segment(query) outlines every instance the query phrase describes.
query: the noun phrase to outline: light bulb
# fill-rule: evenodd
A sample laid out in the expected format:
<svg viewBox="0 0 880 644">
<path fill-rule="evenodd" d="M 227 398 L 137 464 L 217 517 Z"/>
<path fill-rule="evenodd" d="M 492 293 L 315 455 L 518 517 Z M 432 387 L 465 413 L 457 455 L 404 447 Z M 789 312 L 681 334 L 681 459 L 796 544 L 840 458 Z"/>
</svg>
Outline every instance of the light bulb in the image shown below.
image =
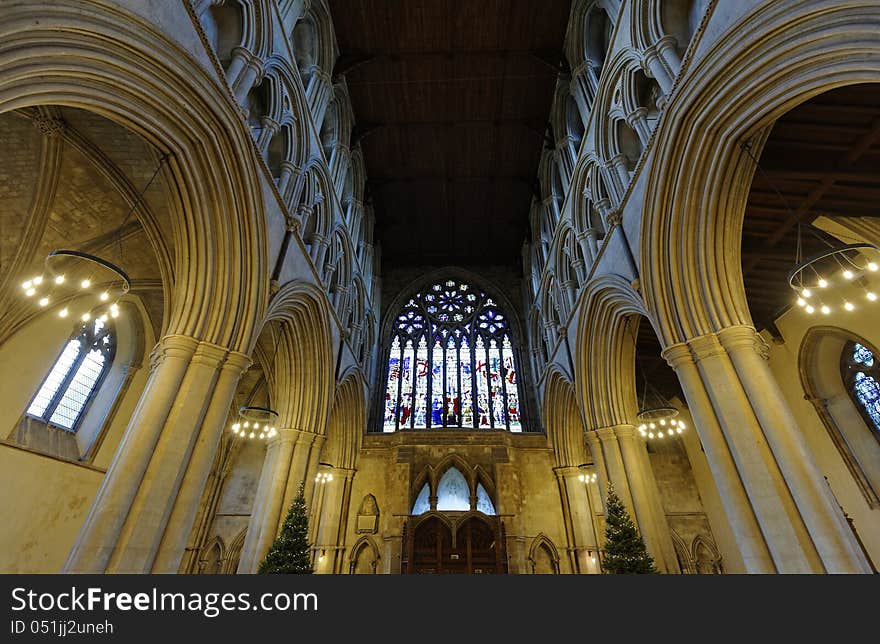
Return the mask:
<svg viewBox="0 0 880 644">
<path fill-rule="evenodd" d="M 877 297 L 877 295 L 873 292 L 868 292 L 866 295 L 867 299 L 871 301 L 876 301 Z"/>
<path fill-rule="evenodd" d="M 107 314 L 104 314 L 100 316 L 99 320 L 104 323 L 106 323 L 108 319 L 108 318 Z"/>
<path fill-rule="evenodd" d="M 661 419 L 659 422 L 661 426 L 665 426 L 666 425 L 666 421 L 665 419 Z"/>
<path fill-rule="evenodd" d="M 811 296 L 811 293 L 809 289 L 805 288 L 804 288 L 802 292 L 803 297 L 808 298 Z"/>
<path fill-rule="evenodd" d="M 327 480 L 330 481 L 334 480 L 333 479 L 333 475 L 332 474 L 328 474 L 327 476 Z"/>
<path fill-rule="evenodd" d="M 81 317 L 82 321 L 86 322 L 89 321 L 90 317 L 90 313 L 86 312 L 88 313 L 84 313 Z"/>
<path fill-rule="evenodd" d="M 818 286 L 821 288 L 825 288 L 828 286 L 828 282 L 823 278 L 820 278 L 818 282 Z"/>
<path fill-rule="evenodd" d="M 81 282 L 81 286 L 84 290 L 85 289 L 89 288 L 91 285 L 90 279 L 86 279 Z"/>
<path fill-rule="evenodd" d="M 878 270 L 878 264 L 874 262 L 870 262 L 867 266 L 868 270 L 875 272 Z"/>
<path fill-rule="evenodd" d="M 63 275 L 57 275 L 54 280 L 56 284 L 63 284 L 65 280 L 65 276 Z"/>
<path fill-rule="evenodd" d="M 679 434 L 683 432 L 683 429 L 680 427 L 676 429 L 677 433 L 679 433 Z"/>
<path fill-rule="evenodd" d="M 848 311 L 853 311 L 855 307 L 854 306 L 853 304 L 848 301 L 844 303 L 844 309 Z"/>
<path fill-rule="evenodd" d="M 43 278 L 42 276 L 38 276 L 34 278 L 33 279 L 33 284 L 38 285 L 42 284 Z"/>
<path fill-rule="evenodd" d="M 651 422 L 650 424 L 649 422 L 649 428 L 651 429 L 655 429 L 656 427 L 655 423 Z"/>
<path fill-rule="evenodd" d="M 831 310 L 827 305 L 823 305 L 821 308 L 821 312 L 826 315 L 830 313 L 832 311 Z"/>
<path fill-rule="evenodd" d="M 49 300 L 47 297 L 44 297 L 39 300 L 39 305 L 42 307 L 48 306 Z"/>
<path fill-rule="evenodd" d="M 253 432 L 251 432 L 249 436 L 249 438 L 253 439 L 255 437 L 255 433 Z"/>
<path fill-rule="evenodd" d="M 814 309 L 811 305 L 807 305 L 805 308 L 806 312 L 810 314 L 814 313 Z"/>
<path fill-rule="evenodd" d="M 247 420 L 244 424 L 244 426 L 245 428 L 249 428 L 250 425 L 248 421 Z"/>
<path fill-rule="evenodd" d="M 29 281 L 25 281 L 22 285 L 22 288 L 25 290 L 31 289 L 32 285 L 32 280 L 27 280 Z"/>
<path fill-rule="evenodd" d="M 261 440 L 265 438 L 265 434 L 264 433 L 260 433 L 259 437 Z"/>
<path fill-rule="evenodd" d="M 801 307 L 804 307 L 806 304 L 806 300 L 803 300 L 805 299 L 799 297 L 797 300 L 797 305 Z"/>
<path fill-rule="evenodd" d="M 101 301 L 107 301 L 109 297 L 108 291 L 107 293 L 106 291 L 101 293 L 100 298 Z"/>
<path fill-rule="evenodd" d="M 34 295 L 36 291 L 32 286 L 31 288 L 27 289 L 25 295 L 26 293 L 26 296 L 30 297 Z"/>
<path fill-rule="evenodd" d="M 111 309 L 111 314 L 113 318 L 117 318 L 119 317 L 119 313 L 118 309 Z"/>
<path fill-rule="evenodd" d="M 842 274 L 845 279 L 850 280 L 854 277 L 854 275 L 851 271 L 847 269 L 848 270 L 844 270 Z"/>
<path fill-rule="evenodd" d="M 64 318 L 68 315 L 68 309 L 66 308 L 64 308 L 59 311 L 59 317 Z"/>
<path fill-rule="evenodd" d="M 654 436 L 653 432 L 651 432 L 648 434 L 649 438 L 654 438 Z"/>
</svg>

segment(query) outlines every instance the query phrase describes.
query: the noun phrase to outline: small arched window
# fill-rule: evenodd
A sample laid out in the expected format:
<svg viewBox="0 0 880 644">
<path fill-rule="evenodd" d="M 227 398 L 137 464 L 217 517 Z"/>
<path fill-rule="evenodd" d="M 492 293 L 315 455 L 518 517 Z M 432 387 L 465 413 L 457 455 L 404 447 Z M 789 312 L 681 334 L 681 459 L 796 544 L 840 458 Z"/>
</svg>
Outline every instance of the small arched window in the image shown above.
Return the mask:
<svg viewBox="0 0 880 644">
<path fill-rule="evenodd" d="M 522 431 L 518 375 L 518 356 L 513 345 L 509 320 L 491 296 L 470 284 L 455 278 L 432 283 L 410 297 L 392 320 L 393 328 L 387 349 L 386 387 L 382 430 L 389 432 L 409 428 L 416 429 L 438 427 L 501 429 Z"/>
<path fill-rule="evenodd" d="M 84 413 L 113 361 L 116 347 L 114 333 L 108 323 L 96 319 L 82 324 L 69 340 L 42 383 L 26 412 L 28 416 L 67 431 L 76 432 Z"/>
<path fill-rule="evenodd" d="M 468 483 L 463 474 L 457 469 L 453 467 L 445 472 L 438 483 L 437 494 L 437 511 L 466 511 L 470 509 L 470 491 Z"/>
</svg>

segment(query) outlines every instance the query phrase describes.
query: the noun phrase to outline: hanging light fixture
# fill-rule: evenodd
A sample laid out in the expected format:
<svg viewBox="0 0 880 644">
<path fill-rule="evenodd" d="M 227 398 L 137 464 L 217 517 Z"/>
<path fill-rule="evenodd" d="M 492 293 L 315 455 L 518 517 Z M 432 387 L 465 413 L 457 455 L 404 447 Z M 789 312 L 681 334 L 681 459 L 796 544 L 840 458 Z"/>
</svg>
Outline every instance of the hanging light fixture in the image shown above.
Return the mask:
<svg viewBox="0 0 880 644">
<path fill-rule="evenodd" d="M 636 417 L 638 431 L 642 437 L 649 440 L 671 438 L 686 431 L 687 425 L 679 416 L 679 410 L 671 404 L 649 381 L 647 375 L 641 367 L 637 356 L 636 363 L 636 370 L 641 371 L 644 384 L 643 392 Z M 631 331 L 634 346 L 636 346 L 637 337 L 635 327 Z M 626 323 L 628 326 L 633 318 L 627 318 Z"/>
<path fill-rule="evenodd" d="M 825 315 L 854 312 L 862 306 L 874 304 L 878 299 L 876 287 L 872 285 L 872 277 L 880 268 L 880 248 L 870 243 L 854 243 L 835 246 L 826 239 L 811 230 L 816 237 L 829 247 L 806 258 L 802 258 L 802 225 L 798 223 L 796 264 L 788 275 L 788 285 L 794 292 L 794 303 L 808 314 Z"/>
<path fill-rule="evenodd" d="M 591 466 L 591 464 L 584 463 L 577 466 L 581 472 L 578 476 L 578 480 L 583 483 L 587 484 L 592 483 L 596 483 L 597 479 L 597 474 L 594 472 L 589 472 L 588 470 Z"/>
<path fill-rule="evenodd" d="M 239 408 L 238 413 L 238 419 L 231 427 L 232 432 L 241 438 L 267 440 L 277 435 L 277 429 L 275 425 L 279 412 L 266 407 L 246 405 Z"/>
<path fill-rule="evenodd" d="M 804 224 L 790 206 L 787 199 L 770 179 L 752 152 L 747 142 L 741 146 L 752 160 L 765 183 L 772 189 L 791 217 L 797 218 L 797 234 L 795 264 L 788 274 L 788 285 L 794 292 L 793 300 L 796 305 L 810 315 L 827 316 L 833 314 L 847 314 L 878 301 L 878 291 L 872 283 L 872 275 L 880 270 L 880 247 L 873 244 L 860 242 L 846 244 L 838 242 L 836 238 L 815 228 L 810 224 Z M 805 230 L 826 248 L 806 257 L 803 253 L 803 240 Z"/>
<path fill-rule="evenodd" d="M 642 437 L 649 439 L 661 439 L 665 437 L 672 437 L 683 432 L 687 426 L 683 420 L 677 418 L 679 411 L 670 405 L 660 405 L 662 406 L 643 407 L 636 416 L 639 422 L 638 429 Z"/>
<path fill-rule="evenodd" d="M 125 271 L 120 267 L 122 251 L 122 231 L 129 218 L 140 204 L 168 157 L 167 153 L 161 157 L 153 174 L 143 189 L 137 196 L 115 232 L 116 250 L 118 257 L 115 262 L 88 252 L 66 249 L 57 249 L 50 252 L 45 259 L 43 272 L 21 282 L 23 296 L 33 301 L 41 308 L 59 304 L 57 315 L 61 318 L 79 319 L 84 323 L 96 318 L 104 322 L 120 316 L 119 300 L 128 293 L 131 287 L 131 280 Z M 77 300 L 75 308 L 67 302 Z"/>
<path fill-rule="evenodd" d="M 243 439 L 251 440 L 255 439 L 262 440 L 269 440 L 277 435 L 276 423 L 279 416 L 277 411 L 269 407 L 257 406 L 251 404 L 260 384 L 259 380 L 251 392 L 245 405 L 239 408 L 237 418 L 230 428 L 233 434 Z M 275 342 L 271 362 L 268 368 L 273 369 L 278 350 L 281 342 Z M 261 376 L 265 379 L 265 371 Z"/>
</svg>

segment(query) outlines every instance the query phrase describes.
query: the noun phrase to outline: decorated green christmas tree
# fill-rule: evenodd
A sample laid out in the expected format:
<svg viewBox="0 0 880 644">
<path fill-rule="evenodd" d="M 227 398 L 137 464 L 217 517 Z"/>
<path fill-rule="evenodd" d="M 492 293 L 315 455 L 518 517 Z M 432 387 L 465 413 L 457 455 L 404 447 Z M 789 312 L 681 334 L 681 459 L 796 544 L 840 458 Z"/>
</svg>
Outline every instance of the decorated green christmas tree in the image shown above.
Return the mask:
<svg viewBox="0 0 880 644">
<path fill-rule="evenodd" d="M 258 570 L 258 574 L 312 574 L 310 547 L 308 540 L 309 527 L 303 486 L 301 483 L 298 496 L 294 499 L 279 535 L 272 545 Z"/>
<path fill-rule="evenodd" d="M 650 574 L 657 573 L 654 562 L 624 505 L 614 490 L 613 486 L 609 481 L 607 489 L 605 545 L 603 562 L 603 569 L 606 574 Z"/>
</svg>

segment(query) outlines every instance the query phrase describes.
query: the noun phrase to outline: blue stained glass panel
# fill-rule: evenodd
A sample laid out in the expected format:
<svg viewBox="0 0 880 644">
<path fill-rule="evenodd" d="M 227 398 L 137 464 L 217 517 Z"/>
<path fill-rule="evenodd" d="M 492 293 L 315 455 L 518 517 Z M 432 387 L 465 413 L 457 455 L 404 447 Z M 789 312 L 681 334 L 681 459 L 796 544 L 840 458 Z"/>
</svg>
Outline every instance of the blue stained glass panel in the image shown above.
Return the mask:
<svg viewBox="0 0 880 644">
<path fill-rule="evenodd" d="M 853 386 L 855 395 L 873 422 L 875 430 L 880 431 L 880 386 L 874 378 L 862 372 L 857 372 L 855 376 Z"/>
</svg>

